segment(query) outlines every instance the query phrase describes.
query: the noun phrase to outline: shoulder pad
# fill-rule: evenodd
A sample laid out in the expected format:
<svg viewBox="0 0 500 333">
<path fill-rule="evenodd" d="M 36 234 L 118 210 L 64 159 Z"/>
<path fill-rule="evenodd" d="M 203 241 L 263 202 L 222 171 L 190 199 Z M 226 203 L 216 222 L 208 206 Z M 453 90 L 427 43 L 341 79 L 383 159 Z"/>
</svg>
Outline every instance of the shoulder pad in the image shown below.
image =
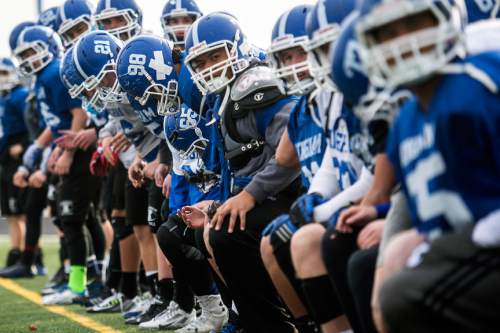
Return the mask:
<svg viewBox="0 0 500 333">
<path fill-rule="evenodd" d="M 277 79 L 270 68 L 266 66 L 255 66 L 242 73 L 235 81 L 232 87 L 230 97 L 233 102 L 239 102 L 242 104 L 247 104 L 242 101 L 249 99 L 252 100 L 253 104 L 267 104 L 268 100 L 267 95 L 274 100 L 277 96 L 274 94 L 266 94 L 266 92 L 273 91 L 281 92 L 282 84 L 281 80 Z"/>
</svg>

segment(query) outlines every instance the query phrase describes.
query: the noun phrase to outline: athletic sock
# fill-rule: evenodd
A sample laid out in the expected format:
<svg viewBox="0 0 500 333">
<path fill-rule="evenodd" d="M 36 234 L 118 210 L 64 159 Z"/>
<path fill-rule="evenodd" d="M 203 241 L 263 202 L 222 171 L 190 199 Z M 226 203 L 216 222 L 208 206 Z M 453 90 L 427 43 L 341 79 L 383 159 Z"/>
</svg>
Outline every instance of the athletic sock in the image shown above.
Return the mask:
<svg viewBox="0 0 500 333">
<path fill-rule="evenodd" d="M 109 273 L 108 278 L 106 282 L 106 286 L 111 289 L 116 290 L 118 290 L 120 286 L 120 282 L 122 277 L 122 272 L 118 270 L 111 270 Z"/>
<path fill-rule="evenodd" d="M 180 282 L 176 280 L 174 292 L 174 300 L 184 312 L 190 313 L 193 309 L 195 304 L 194 299 L 194 295 L 190 287 L 184 282 Z"/>
<path fill-rule="evenodd" d="M 311 311 L 311 315 L 316 323 L 320 325 L 325 323 L 339 316 L 343 313 L 342 307 L 339 303 L 337 295 L 327 275 L 317 277 L 302 279 L 302 285 Z"/>
<path fill-rule="evenodd" d="M 166 304 L 171 303 L 169 302 L 173 299 L 174 289 L 174 280 L 171 278 L 165 278 L 158 281 L 158 293 L 163 302 Z"/>
<path fill-rule="evenodd" d="M 85 266 L 72 265 L 70 266 L 69 281 L 68 285 L 70 289 L 70 290 L 76 293 L 80 294 L 84 292 L 86 287 L 86 279 L 87 281 L 86 270 L 87 270 Z"/>
<path fill-rule="evenodd" d="M 125 297 L 129 299 L 130 299 L 134 298 L 137 294 L 137 272 L 122 272 L 122 281 L 121 290 Z"/>
<path fill-rule="evenodd" d="M 147 271 L 145 273 L 148 284 L 149 286 L 150 292 L 154 297 L 157 293 L 158 285 L 158 272 L 156 271 Z"/>
</svg>

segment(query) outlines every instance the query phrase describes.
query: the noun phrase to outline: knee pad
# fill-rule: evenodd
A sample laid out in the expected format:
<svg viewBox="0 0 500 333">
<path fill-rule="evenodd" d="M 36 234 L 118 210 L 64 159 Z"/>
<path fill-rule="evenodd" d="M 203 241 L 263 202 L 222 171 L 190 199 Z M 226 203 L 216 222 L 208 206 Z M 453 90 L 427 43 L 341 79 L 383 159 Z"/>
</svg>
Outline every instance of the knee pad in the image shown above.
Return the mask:
<svg viewBox="0 0 500 333">
<path fill-rule="evenodd" d="M 187 228 L 182 229 L 184 223 L 176 216 L 171 216 L 159 229 L 157 233 L 157 237 L 159 245 L 165 255 L 172 263 L 174 266 L 176 261 L 178 262 L 182 260 L 201 260 L 205 259 L 204 255 L 194 246 L 194 238 L 192 242 L 187 232 L 193 234 L 193 230 Z"/>
<path fill-rule="evenodd" d="M 131 225 L 127 225 L 125 221 L 125 217 L 112 217 L 111 221 L 115 236 L 118 240 L 122 240 L 128 237 L 133 234 L 133 228 Z"/>
</svg>

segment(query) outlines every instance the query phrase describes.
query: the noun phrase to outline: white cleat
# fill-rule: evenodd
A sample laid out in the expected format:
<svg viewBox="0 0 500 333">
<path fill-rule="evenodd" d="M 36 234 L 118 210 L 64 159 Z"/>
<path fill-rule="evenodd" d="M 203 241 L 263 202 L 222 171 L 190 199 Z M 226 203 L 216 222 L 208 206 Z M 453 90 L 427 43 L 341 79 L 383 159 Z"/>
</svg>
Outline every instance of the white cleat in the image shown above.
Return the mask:
<svg viewBox="0 0 500 333">
<path fill-rule="evenodd" d="M 45 305 L 63 305 L 72 304 L 74 300 L 81 296 L 81 295 L 75 293 L 69 289 L 65 289 L 63 290 L 49 295 L 43 296 L 42 300 L 42 304 Z"/>
<path fill-rule="evenodd" d="M 193 321 L 180 329 L 176 330 L 175 333 L 207 333 L 220 330 L 228 321 L 228 310 L 224 305 L 220 296 L 221 295 L 210 295 L 204 296 L 197 297 L 202 310 L 201 315 Z"/>
<path fill-rule="evenodd" d="M 138 328 L 145 329 L 176 329 L 185 326 L 190 322 L 195 319 L 195 313 L 194 309 L 191 313 L 188 313 L 179 308 L 178 304 L 176 302 L 172 301 L 166 309 L 151 320 L 140 324 Z"/>
</svg>

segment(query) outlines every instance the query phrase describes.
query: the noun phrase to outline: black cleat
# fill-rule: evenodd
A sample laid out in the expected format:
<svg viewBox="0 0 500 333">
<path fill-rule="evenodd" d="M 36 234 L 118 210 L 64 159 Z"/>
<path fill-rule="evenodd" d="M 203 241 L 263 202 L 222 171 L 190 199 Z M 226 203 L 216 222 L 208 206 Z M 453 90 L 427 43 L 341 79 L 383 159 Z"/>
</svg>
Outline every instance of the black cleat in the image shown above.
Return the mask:
<svg viewBox="0 0 500 333">
<path fill-rule="evenodd" d="M 31 268 L 23 264 L 19 263 L 18 263 L 14 265 L 0 270 L 0 277 L 7 278 L 30 278 L 34 277 L 34 273 Z"/>
</svg>

